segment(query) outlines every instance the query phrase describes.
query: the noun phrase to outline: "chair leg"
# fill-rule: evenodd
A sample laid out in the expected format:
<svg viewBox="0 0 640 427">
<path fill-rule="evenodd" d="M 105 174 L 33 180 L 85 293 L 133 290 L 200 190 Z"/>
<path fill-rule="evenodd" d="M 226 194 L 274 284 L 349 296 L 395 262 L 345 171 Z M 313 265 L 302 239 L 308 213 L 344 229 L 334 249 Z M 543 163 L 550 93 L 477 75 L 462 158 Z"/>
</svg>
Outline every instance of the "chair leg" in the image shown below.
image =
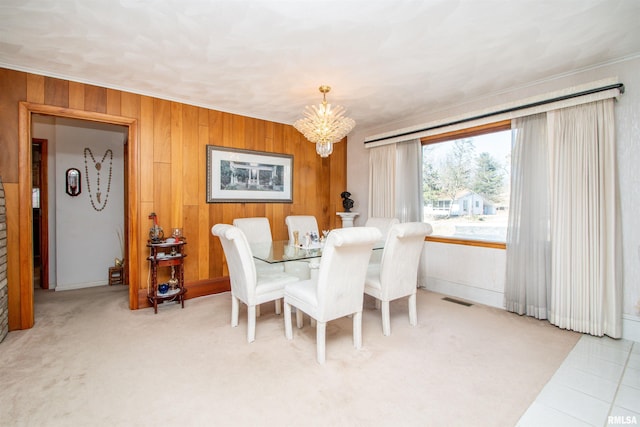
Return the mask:
<svg viewBox="0 0 640 427">
<path fill-rule="evenodd" d="M 410 294 L 408 302 L 409 316 L 410 325 L 415 326 L 417 325 L 417 300 L 416 293 L 415 293 L 411 295 Z"/>
<path fill-rule="evenodd" d="M 239 323 L 239 301 L 236 297 L 232 295 L 232 303 L 231 322 L 231 326 L 233 327 L 237 327 Z"/>
<path fill-rule="evenodd" d="M 292 338 L 291 312 L 291 307 L 289 303 L 284 302 L 284 313 L 285 331 L 285 335 L 287 339 L 291 340 Z"/>
<path fill-rule="evenodd" d="M 281 299 L 276 299 L 275 302 L 275 313 L 279 315 L 280 313 L 281 315 Z"/>
<path fill-rule="evenodd" d="M 248 314 L 248 323 L 247 336 L 247 340 L 249 343 L 254 341 L 255 339 L 256 316 L 256 307 L 255 305 L 253 306 L 248 306 L 247 310 Z"/>
<path fill-rule="evenodd" d="M 325 351 L 326 329 L 326 322 L 319 322 L 318 320 L 316 329 L 317 351 L 317 360 L 319 364 L 324 364 L 325 360 Z"/>
<path fill-rule="evenodd" d="M 353 314 L 353 336 L 354 346 L 356 349 L 360 349 L 362 345 L 362 311 L 360 311 Z"/>
<path fill-rule="evenodd" d="M 382 301 L 381 304 L 382 323 L 383 331 L 383 335 L 388 336 L 390 335 L 390 310 L 389 301 Z"/>
<path fill-rule="evenodd" d="M 303 327 L 303 312 L 298 308 L 296 308 L 296 324 L 299 329 Z"/>
</svg>

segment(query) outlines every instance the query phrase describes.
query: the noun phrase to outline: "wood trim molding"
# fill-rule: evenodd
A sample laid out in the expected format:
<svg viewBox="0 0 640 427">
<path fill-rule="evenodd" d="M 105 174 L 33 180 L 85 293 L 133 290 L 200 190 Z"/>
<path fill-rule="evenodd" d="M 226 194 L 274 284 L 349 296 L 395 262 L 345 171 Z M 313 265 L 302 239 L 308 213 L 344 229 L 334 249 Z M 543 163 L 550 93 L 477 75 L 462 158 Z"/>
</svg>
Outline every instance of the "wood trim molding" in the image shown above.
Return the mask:
<svg viewBox="0 0 640 427">
<path fill-rule="evenodd" d="M 471 246 L 484 247 L 498 249 L 506 249 L 506 243 L 485 241 L 476 240 L 472 240 L 453 238 L 434 236 L 426 236 L 425 241 L 429 242 L 442 243 L 464 245 Z"/>
<path fill-rule="evenodd" d="M 139 163 L 138 120 L 134 118 L 28 102 L 19 102 L 19 152 L 18 156 L 19 168 L 19 225 L 21 230 L 32 230 L 31 199 L 31 122 L 32 114 L 39 114 L 120 125 L 128 127 L 128 140 L 126 146 L 126 153 L 128 161 L 128 173 L 126 193 L 127 201 L 125 220 L 128 224 L 127 231 L 126 253 L 131 260 L 138 260 L 141 235 L 138 220 L 140 181 L 137 167 Z M 32 327 L 34 322 L 33 303 L 33 284 L 32 233 L 20 232 L 19 237 L 19 250 L 20 304 L 21 314 L 20 330 Z M 125 274 L 129 281 L 129 309 L 138 309 L 139 277 L 139 266 L 137 262 L 127 262 Z"/>
</svg>

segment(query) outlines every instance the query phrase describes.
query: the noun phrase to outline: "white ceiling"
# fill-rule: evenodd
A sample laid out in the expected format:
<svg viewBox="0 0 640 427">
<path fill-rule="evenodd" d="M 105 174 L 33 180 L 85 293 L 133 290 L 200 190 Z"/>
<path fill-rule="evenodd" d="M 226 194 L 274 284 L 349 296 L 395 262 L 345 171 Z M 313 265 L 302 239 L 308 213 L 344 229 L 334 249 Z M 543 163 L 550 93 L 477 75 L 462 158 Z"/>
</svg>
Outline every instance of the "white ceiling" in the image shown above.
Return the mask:
<svg viewBox="0 0 640 427">
<path fill-rule="evenodd" d="M 225 0 L 2 0 L 0 7 L 0 66 L 138 93 L 262 119 L 291 124 L 300 116 L 304 106 L 321 101 L 318 85 L 331 85 L 328 101 L 342 105 L 362 129 L 399 120 L 571 72 L 640 54 L 640 0 L 330 0 L 235 1 Z"/>
</svg>

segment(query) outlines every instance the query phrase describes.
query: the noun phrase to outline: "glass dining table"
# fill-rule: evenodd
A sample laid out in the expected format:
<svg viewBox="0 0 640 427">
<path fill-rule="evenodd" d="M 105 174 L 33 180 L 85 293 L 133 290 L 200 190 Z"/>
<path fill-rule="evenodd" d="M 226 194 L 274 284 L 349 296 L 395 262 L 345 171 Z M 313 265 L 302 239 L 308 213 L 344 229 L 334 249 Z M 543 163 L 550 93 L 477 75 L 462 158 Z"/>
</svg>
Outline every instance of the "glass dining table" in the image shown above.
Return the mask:
<svg viewBox="0 0 640 427">
<path fill-rule="evenodd" d="M 324 242 L 314 242 L 307 246 L 297 245 L 290 244 L 290 240 L 280 240 L 279 241 L 252 243 L 250 245 L 254 258 L 255 258 L 271 264 L 280 263 L 290 261 L 295 261 L 306 260 L 314 258 L 321 258 L 324 245 Z M 373 250 L 381 250 L 384 246 L 384 242 L 380 241 L 375 244 Z"/>
</svg>

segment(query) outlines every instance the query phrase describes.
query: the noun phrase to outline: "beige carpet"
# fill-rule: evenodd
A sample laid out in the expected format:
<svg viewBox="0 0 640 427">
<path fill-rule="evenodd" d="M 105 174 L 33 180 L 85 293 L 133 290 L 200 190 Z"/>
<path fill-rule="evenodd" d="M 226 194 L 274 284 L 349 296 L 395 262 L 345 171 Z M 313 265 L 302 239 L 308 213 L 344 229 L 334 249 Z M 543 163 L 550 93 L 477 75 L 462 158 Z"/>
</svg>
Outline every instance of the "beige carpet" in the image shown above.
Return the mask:
<svg viewBox="0 0 640 427">
<path fill-rule="evenodd" d="M 11 332 L 0 346 L 0 426 L 475 426 L 514 426 L 579 338 L 579 334 L 561 330 L 544 322 L 479 305 L 468 307 L 442 300 L 442 295 L 418 290 L 418 327 L 409 327 L 405 301 L 391 303 L 392 336 L 382 337 L 379 311 L 373 309 L 373 300 L 365 299 L 362 350 L 352 348 L 351 319 L 346 318 L 327 324 L 327 363 L 319 366 L 315 359 L 315 330 L 306 323 L 302 331 L 294 327 L 294 340 L 286 341 L 282 317 L 274 314 L 272 305 L 264 306 L 257 324 L 256 342 L 246 343 L 246 310 L 242 308 L 240 327 L 230 328 L 230 297 L 228 293 L 188 300 L 183 311 L 176 303 L 160 308 L 156 316 L 151 309 L 129 311 L 126 287 L 101 287 L 66 292 L 36 291 L 36 324 L 32 330 Z"/>
</svg>

